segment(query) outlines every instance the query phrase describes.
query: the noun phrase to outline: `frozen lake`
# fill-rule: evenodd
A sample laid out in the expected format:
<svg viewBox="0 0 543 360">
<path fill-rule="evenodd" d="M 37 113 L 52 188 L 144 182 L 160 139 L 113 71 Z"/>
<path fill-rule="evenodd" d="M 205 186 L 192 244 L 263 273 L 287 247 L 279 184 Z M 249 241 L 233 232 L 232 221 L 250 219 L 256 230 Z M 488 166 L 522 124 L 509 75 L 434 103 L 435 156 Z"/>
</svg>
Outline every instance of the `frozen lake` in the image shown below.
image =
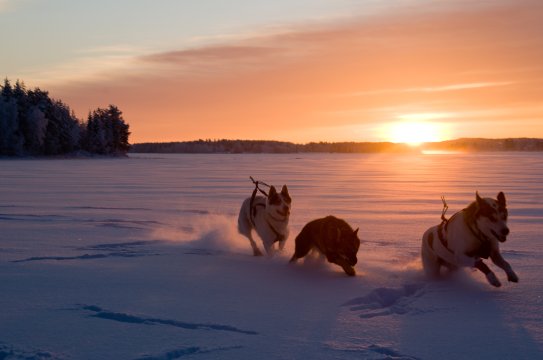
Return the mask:
<svg viewBox="0 0 543 360">
<path fill-rule="evenodd" d="M 543 355 L 543 244 L 540 239 L 543 209 L 543 153 L 482 153 L 434 155 L 358 154 L 226 154 L 204 155 L 172 154 L 131 154 L 128 159 L 0 160 L 0 310 L 0 358 L 175 359 L 185 357 L 204 359 L 299 359 L 532 359 Z M 519 284 L 508 284 L 504 272 L 491 265 L 504 285 L 499 289 L 491 288 L 481 274 L 467 270 L 449 281 L 428 284 L 420 268 L 420 237 L 427 228 L 440 222 L 442 194 L 447 198 L 450 216 L 474 200 L 476 191 L 489 198 L 503 190 L 508 201 L 510 236 L 500 249 L 520 277 Z M 273 259 L 252 257 L 248 241 L 235 232 L 240 203 L 254 190 L 248 176 L 279 186 L 287 184 L 292 197 L 291 232 L 284 254 Z M 307 221 L 332 214 L 361 229 L 356 279 L 347 278 L 339 267 L 322 264 L 286 264 L 292 253 L 294 238 Z"/>
</svg>

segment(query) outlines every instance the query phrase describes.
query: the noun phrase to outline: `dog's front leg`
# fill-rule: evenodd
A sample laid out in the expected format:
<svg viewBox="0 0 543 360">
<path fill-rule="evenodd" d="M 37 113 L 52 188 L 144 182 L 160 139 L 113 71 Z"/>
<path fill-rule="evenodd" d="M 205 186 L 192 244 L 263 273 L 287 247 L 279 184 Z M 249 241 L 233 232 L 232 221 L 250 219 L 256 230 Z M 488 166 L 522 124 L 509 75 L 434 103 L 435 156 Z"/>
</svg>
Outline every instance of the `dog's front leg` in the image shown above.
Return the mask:
<svg viewBox="0 0 543 360">
<path fill-rule="evenodd" d="M 485 275 L 487 279 L 490 284 L 496 287 L 500 287 L 501 285 L 500 281 L 498 279 L 494 273 L 490 269 L 482 260 L 483 259 L 477 259 L 474 265 L 475 269 L 476 268 L 485 274 Z"/>
<path fill-rule="evenodd" d="M 248 236 L 247 236 L 250 242 L 251 246 L 253 250 L 253 255 L 256 256 L 261 256 L 263 255 L 259 248 L 254 240 L 251 232 L 250 231 Z"/>
<path fill-rule="evenodd" d="M 512 268 L 508 262 L 503 258 L 499 252 L 500 251 L 492 251 L 491 256 L 490 254 L 491 259 L 497 266 L 501 268 L 506 272 L 508 279 L 508 281 L 517 283 L 519 280 L 518 276 L 516 274 L 512 269 Z"/>
<path fill-rule="evenodd" d="M 349 264 L 344 258 L 333 253 L 329 253 L 325 256 L 330 263 L 334 263 L 342 267 L 345 273 L 350 276 L 355 276 L 356 274 L 354 267 Z"/>
<path fill-rule="evenodd" d="M 274 243 L 272 243 L 264 241 L 264 243 L 263 243 L 267 256 L 272 257 L 275 255 L 276 250 L 274 246 Z"/>
</svg>

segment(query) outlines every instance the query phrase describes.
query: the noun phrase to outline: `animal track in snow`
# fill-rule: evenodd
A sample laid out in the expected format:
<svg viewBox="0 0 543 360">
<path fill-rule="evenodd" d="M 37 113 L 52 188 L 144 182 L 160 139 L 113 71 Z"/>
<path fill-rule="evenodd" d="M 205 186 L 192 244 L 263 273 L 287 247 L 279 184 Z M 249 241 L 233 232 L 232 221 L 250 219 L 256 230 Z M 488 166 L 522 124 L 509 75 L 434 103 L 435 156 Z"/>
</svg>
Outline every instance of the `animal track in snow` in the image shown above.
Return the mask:
<svg viewBox="0 0 543 360">
<path fill-rule="evenodd" d="M 18 349 L 12 346 L 7 345 L 0 343 L 0 359 L 12 359 L 31 360 L 60 359 L 62 358 L 46 351 L 26 350 Z"/>
<path fill-rule="evenodd" d="M 77 250 L 83 250 L 104 251 L 110 251 L 131 252 L 135 252 L 134 247 L 154 244 L 160 241 L 131 241 L 133 242 L 111 243 L 100 244 L 82 247 L 77 248 Z"/>
<path fill-rule="evenodd" d="M 205 349 L 195 346 L 190 347 L 186 347 L 178 349 L 168 351 L 162 354 L 158 355 L 145 355 L 135 360 L 171 360 L 178 359 L 182 357 L 189 356 L 195 354 L 206 354 L 242 348 L 241 346 L 222 347 L 209 349 Z"/>
<path fill-rule="evenodd" d="M 396 350 L 390 347 L 374 344 L 362 346 L 356 346 L 330 343 L 326 345 L 328 349 L 341 352 L 352 353 L 358 354 L 361 359 L 374 360 L 419 360 L 419 358 L 408 355 L 403 354 Z"/>
<path fill-rule="evenodd" d="M 350 311 L 361 311 L 360 318 L 370 318 L 395 314 L 401 315 L 412 312 L 414 309 L 409 305 L 424 293 L 425 284 L 407 284 L 399 288 L 379 288 L 375 289 L 365 296 L 353 299 L 342 305 L 345 306 L 351 306 Z"/>
<path fill-rule="evenodd" d="M 402 354 L 393 349 L 390 348 L 377 345 L 371 345 L 367 347 L 368 352 L 369 351 L 377 354 L 386 356 L 385 360 L 386 359 L 403 360 L 417 360 L 418 358 Z"/>
<path fill-rule="evenodd" d="M 258 333 L 254 331 L 239 329 L 230 325 L 214 324 L 192 323 L 179 321 L 177 320 L 155 318 L 138 316 L 125 313 L 115 312 L 105 310 L 98 306 L 92 305 L 83 305 L 79 307 L 83 310 L 89 311 L 93 313 L 91 317 L 121 322 L 126 323 L 146 325 L 166 325 L 191 330 L 207 330 L 224 331 L 240 333 L 248 335 L 258 335 Z"/>
<path fill-rule="evenodd" d="M 135 241 L 133 242 L 101 244 L 76 248 L 76 250 L 83 251 L 110 251 L 106 253 L 102 253 L 90 254 L 86 253 L 81 255 L 65 256 L 39 256 L 11 261 L 15 263 L 35 261 L 50 260 L 64 261 L 65 260 L 85 260 L 100 259 L 112 257 L 122 257 L 127 258 L 131 257 L 154 256 L 161 254 L 151 253 L 143 248 L 134 248 L 138 246 L 148 245 L 157 241 Z"/>
</svg>

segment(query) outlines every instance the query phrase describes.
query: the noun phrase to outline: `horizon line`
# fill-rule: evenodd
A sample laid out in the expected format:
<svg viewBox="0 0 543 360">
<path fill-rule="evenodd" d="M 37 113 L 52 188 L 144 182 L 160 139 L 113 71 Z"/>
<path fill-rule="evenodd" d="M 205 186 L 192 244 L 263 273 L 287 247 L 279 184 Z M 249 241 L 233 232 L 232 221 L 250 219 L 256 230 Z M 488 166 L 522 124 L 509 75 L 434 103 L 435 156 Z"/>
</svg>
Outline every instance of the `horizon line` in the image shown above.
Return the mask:
<svg viewBox="0 0 543 360">
<path fill-rule="evenodd" d="M 437 144 L 447 142 L 465 140 L 490 140 L 494 141 L 505 140 L 539 140 L 543 141 L 543 138 L 525 136 L 527 137 L 512 137 L 496 138 L 474 137 L 463 137 L 451 139 L 436 141 L 421 142 L 419 145 L 411 145 L 405 142 L 381 141 L 330 141 L 320 140 L 304 142 L 305 143 L 284 140 L 262 139 L 238 139 L 218 138 L 210 139 L 212 138 L 189 140 L 159 141 L 147 141 L 134 143 L 130 145 L 149 144 L 166 144 L 179 143 L 202 142 L 238 141 L 255 142 L 267 142 L 288 143 L 296 145 L 305 145 L 315 143 L 340 144 L 345 143 L 351 143 L 358 144 L 362 143 L 369 144 L 391 144 L 404 145 L 412 147 L 419 147 L 428 144 Z"/>
</svg>

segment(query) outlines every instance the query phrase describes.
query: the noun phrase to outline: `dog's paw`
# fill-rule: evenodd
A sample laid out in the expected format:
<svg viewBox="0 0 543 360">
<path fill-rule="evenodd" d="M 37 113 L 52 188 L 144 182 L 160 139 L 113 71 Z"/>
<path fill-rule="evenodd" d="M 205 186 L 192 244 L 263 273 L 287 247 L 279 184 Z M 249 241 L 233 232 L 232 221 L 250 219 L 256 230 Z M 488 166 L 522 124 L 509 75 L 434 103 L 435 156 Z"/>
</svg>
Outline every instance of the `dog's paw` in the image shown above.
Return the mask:
<svg viewBox="0 0 543 360">
<path fill-rule="evenodd" d="M 263 256 L 263 253 L 258 249 L 254 249 L 253 251 L 253 255 L 256 256 Z"/>
<path fill-rule="evenodd" d="M 518 277 L 514 272 L 511 272 L 507 274 L 508 278 L 508 281 L 511 282 L 517 283 L 519 282 L 519 278 Z"/>
<path fill-rule="evenodd" d="M 351 276 L 355 276 L 356 274 L 355 270 L 352 266 L 348 266 L 346 265 L 341 267 L 343 268 L 343 269 L 347 275 Z"/>
<path fill-rule="evenodd" d="M 486 276 L 487 279 L 490 284 L 496 287 L 500 287 L 501 285 L 501 283 L 493 272 L 489 272 Z"/>
</svg>

